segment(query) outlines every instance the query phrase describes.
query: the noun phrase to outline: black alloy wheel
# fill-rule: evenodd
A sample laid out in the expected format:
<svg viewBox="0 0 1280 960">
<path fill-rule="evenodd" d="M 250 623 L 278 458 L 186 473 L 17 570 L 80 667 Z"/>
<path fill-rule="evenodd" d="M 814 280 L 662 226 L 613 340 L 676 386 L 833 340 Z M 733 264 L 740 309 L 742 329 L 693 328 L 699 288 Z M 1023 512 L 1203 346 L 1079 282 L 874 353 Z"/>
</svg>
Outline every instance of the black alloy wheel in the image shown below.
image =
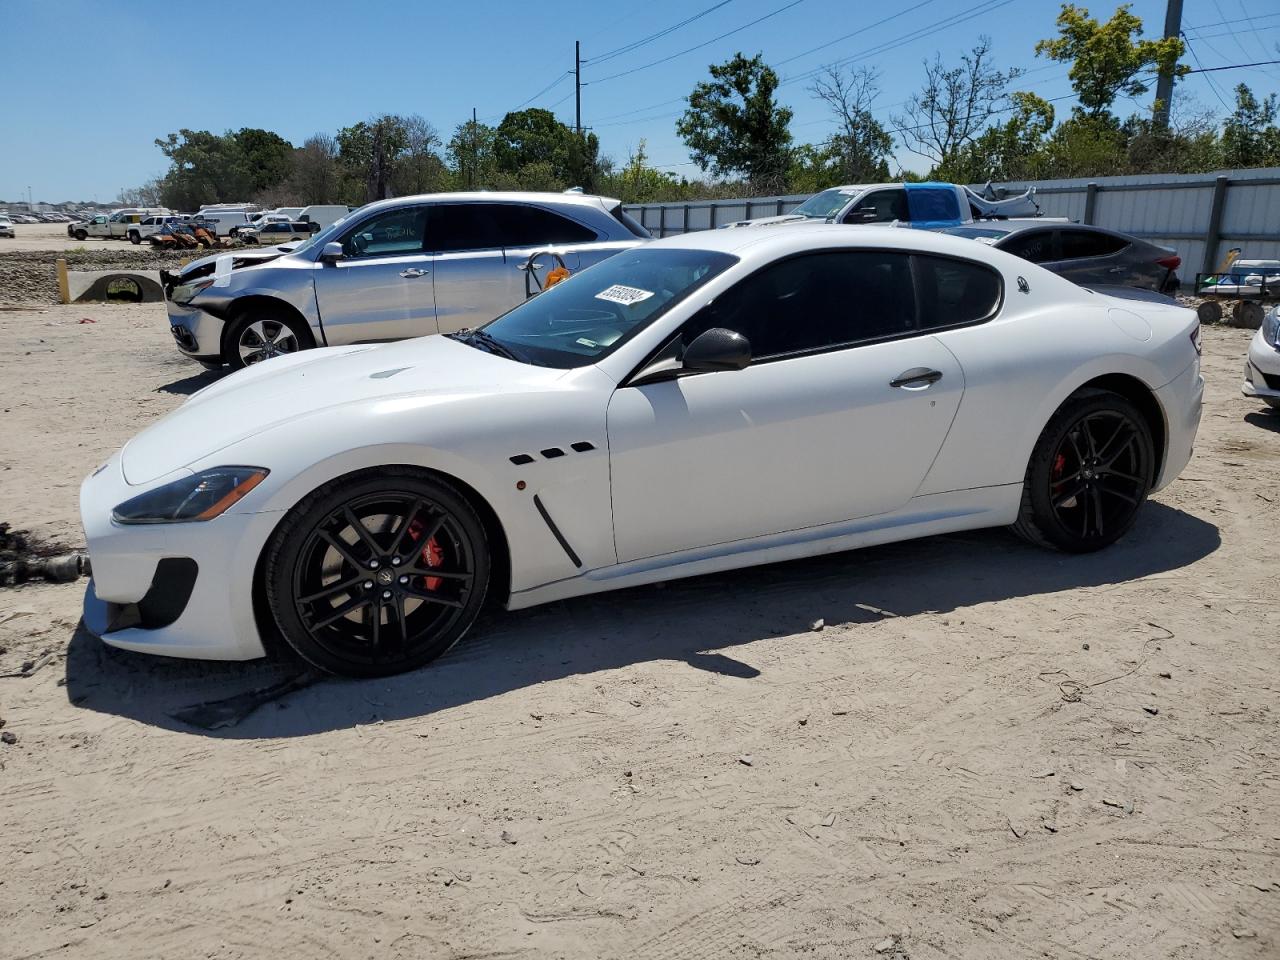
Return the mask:
<svg viewBox="0 0 1280 960">
<path fill-rule="evenodd" d="M 1022 508 L 1014 529 L 1031 541 L 1072 553 L 1092 552 L 1113 543 L 1132 527 L 1152 484 L 1155 470 L 1154 450 L 1149 427 L 1141 413 L 1124 397 L 1104 391 L 1083 391 L 1068 399 L 1047 425 L 1036 446 L 1025 480 Z"/>
<path fill-rule="evenodd" d="M 489 555 L 483 527 L 471 506 L 449 486 L 404 468 L 388 468 L 324 486 L 292 510 L 267 551 L 267 598 L 285 639 L 306 661 L 328 672 L 350 676 L 382 676 L 413 669 L 443 654 L 466 633 L 480 610 L 488 585 Z"/>
</svg>

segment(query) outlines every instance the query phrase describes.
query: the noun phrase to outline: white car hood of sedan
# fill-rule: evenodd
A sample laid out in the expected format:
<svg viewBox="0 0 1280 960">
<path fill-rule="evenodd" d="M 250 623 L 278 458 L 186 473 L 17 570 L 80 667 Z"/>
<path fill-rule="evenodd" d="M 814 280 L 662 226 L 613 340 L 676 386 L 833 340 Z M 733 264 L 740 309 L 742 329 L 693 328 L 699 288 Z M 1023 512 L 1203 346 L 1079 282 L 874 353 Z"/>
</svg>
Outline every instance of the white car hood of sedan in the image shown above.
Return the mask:
<svg viewBox="0 0 1280 960">
<path fill-rule="evenodd" d="M 481 394 L 487 395 L 541 388 L 564 376 L 563 370 L 519 364 L 439 335 L 394 344 L 316 349 L 268 360 L 229 376 L 192 396 L 183 406 L 140 433 L 122 451 L 122 471 L 130 485 L 146 484 L 247 438 L 297 418 L 330 408 L 398 396 L 437 397 L 443 402 Z"/>
</svg>

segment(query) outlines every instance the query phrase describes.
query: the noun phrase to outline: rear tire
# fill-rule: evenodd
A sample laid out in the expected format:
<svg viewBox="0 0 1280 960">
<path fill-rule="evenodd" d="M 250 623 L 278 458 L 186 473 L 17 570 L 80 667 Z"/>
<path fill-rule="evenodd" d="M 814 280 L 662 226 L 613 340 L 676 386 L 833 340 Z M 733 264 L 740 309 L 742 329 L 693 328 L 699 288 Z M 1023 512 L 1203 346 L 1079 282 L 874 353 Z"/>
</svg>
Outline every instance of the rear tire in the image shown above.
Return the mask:
<svg viewBox="0 0 1280 960">
<path fill-rule="evenodd" d="M 446 652 L 471 628 L 483 605 L 490 575 L 490 553 L 483 525 L 470 503 L 447 483 L 409 467 L 384 467 L 337 479 L 317 489 L 289 511 L 269 543 L 264 556 L 265 593 L 271 613 L 286 642 L 304 660 L 323 671 L 349 677 L 381 677 L 416 669 Z"/>
<path fill-rule="evenodd" d="M 1150 430 L 1141 412 L 1123 396 L 1107 391 L 1090 389 L 1077 392 L 1068 398 L 1049 421 L 1036 444 L 1026 472 L 1020 513 L 1013 529 L 1026 540 L 1041 546 L 1070 553 L 1090 553 L 1114 543 L 1132 527 L 1153 483 L 1155 454 Z"/>
<path fill-rule="evenodd" d="M 1215 300 L 1204 300 L 1197 308 L 1197 314 L 1202 324 L 1215 324 L 1220 322 L 1222 318 L 1222 311 L 1221 304 Z"/>
</svg>

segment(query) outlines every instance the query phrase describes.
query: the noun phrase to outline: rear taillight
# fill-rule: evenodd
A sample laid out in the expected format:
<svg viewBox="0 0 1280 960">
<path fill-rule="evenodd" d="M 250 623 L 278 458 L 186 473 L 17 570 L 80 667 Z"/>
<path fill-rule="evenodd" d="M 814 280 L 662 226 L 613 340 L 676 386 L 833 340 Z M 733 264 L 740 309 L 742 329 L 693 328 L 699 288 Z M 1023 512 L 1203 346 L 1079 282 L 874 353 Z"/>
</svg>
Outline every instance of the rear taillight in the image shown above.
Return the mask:
<svg viewBox="0 0 1280 960">
<path fill-rule="evenodd" d="M 1202 342 L 1201 327 L 1198 323 L 1190 335 L 1191 342 L 1198 357 L 1202 354 Z"/>
<path fill-rule="evenodd" d="M 1180 256 L 1176 255 L 1171 255 L 1166 257 L 1160 258 L 1155 261 L 1156 264 L 1170 270 L 1175 270 L 1180 266 L 1182 261 Z"/>
</svg>

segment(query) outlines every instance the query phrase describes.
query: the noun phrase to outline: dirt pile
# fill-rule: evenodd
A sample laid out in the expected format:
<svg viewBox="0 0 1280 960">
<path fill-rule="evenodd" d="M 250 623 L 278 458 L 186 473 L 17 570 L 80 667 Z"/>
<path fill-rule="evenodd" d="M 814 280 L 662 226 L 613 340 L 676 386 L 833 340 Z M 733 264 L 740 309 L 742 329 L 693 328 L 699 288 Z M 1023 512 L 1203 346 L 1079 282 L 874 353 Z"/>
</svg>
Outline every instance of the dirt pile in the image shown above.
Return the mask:
<svg viewBox="0 0 1280 960">
<path fill-rule="evenodd" d="M 64 257 L 70 270 L 145 270 L 176 269 L 183 259 L 191 259 L 191 254 L 183 252 L 154 250 L 149 247 L 134 249 L 96 249 L 57 251 L 0 251 L 0 303 L 58 303 L 58 290 L 55 260 Z"/>
</svg>

